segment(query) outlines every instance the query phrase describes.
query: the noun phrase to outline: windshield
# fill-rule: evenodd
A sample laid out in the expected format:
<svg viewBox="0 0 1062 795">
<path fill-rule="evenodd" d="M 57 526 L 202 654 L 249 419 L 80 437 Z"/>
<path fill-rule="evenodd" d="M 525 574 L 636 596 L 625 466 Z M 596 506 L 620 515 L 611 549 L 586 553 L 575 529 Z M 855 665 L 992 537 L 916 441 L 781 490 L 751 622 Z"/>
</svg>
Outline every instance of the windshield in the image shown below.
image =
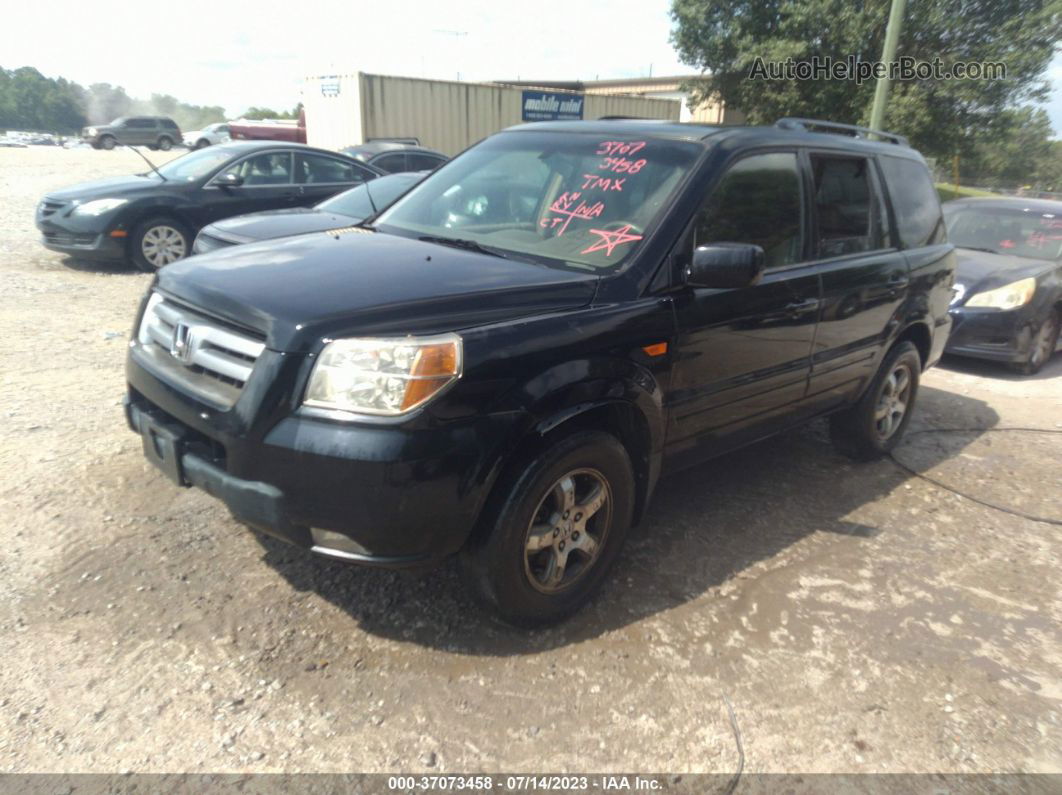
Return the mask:
<svg viewBox="0 0 1062 795">
<path fill-rule="evenodd" d="M 1005 209 L 970 206 L 964 206 L 957 208 L 945 208 L 945 218 L 950 242 L 959 247 L 984 250 L 1034 259 L 1057 259 L 1062 257 L 1062 214 L 1046 213 L 1022 209 Z"/>
<path fill-rule="evenodd" d="M 215 148 L 208 148 L 194 151 L 158 166 L 158 170 L 167 180 L 186 181 L 193 181 L 206 175 L 232 158 L 232 153 L 227 151 Z"/>
<path fill-rule="evenodd" d="M 376 179 L 339 194 L 316 205 L 316 209 L 349 216 L 359 220 L 366 218 L 386 207 L 410 186 L 421 179 L 423 175 L 407 173 L 387 176 Z"/>
<path fill-rule="evenodd" d="M 378 218 L 377 229 L 395 234 L 465 240 L 503 253 L 588 270 L 616 270 L 633 254 L 661 215 L 702 149 L 694 143 L 599 135 L 516 132 L 491 137 L 437 171 Z"/>
</svg>

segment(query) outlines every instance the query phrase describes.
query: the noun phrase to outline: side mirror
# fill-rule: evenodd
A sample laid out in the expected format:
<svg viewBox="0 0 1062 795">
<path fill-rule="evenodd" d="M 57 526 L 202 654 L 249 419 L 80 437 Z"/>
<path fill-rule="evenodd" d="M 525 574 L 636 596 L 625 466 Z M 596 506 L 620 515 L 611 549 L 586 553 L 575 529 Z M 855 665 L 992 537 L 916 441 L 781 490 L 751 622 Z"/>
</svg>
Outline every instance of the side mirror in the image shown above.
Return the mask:
<svg viewBox="0 0 1062 795">
<path fill-rule="evenodd" d="M 213 180 L 214 185 L 225 188 L 236 187 L 241 187 L 244 183 L 244 178 L 234 173 L 225 173 L 220 175 Z"/>
<path fill-rule="evenodd" d="M 760 246 L 742 243 L 715 243 L 696 248 L 693 253 L 692 261 L 686 272 L 686 282 L 689 286 L 712 288 L 737 288 L 751 286 L 758 281 L 765 268 L 765 252 Z"/>
</svg>

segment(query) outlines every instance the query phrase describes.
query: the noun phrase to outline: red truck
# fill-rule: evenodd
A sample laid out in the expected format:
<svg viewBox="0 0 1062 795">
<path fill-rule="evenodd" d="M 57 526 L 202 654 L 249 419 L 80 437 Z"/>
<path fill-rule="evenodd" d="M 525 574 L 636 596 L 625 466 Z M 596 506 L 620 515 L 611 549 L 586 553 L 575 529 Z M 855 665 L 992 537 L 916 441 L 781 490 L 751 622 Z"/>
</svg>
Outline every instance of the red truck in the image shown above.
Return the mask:
<svg viewBox="0 0 1062 795">
<path fill-rule="evenodd" d="M 232 140 L 272 140 L 290 142 L 306 143 L 305 113 L 301 109 L 298 120 L 238 120 L 230 123 L 230 136 Z"/>
</svg>

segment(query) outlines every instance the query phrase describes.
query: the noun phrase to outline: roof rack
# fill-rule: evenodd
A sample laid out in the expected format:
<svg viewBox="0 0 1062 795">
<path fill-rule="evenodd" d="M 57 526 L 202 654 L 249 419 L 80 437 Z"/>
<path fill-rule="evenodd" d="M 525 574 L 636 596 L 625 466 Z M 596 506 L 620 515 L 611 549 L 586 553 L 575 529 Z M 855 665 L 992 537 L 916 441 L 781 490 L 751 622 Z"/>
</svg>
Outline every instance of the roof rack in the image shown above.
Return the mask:
<svg viewBox="0 0 1062 795">
<path fill-rule="evenodd" d="M 840 133 L 867 140 L 871 136 L 875 136 L 885 141 L 902 146 L 909 146 L 908 138 L 901 135 L 860 126 L 811 119 L 786 117 L 779 120 L 775 123 L 775 127 L 788 130 L 814 131 L 813 127 L 828 132 Z"/>
</svg>

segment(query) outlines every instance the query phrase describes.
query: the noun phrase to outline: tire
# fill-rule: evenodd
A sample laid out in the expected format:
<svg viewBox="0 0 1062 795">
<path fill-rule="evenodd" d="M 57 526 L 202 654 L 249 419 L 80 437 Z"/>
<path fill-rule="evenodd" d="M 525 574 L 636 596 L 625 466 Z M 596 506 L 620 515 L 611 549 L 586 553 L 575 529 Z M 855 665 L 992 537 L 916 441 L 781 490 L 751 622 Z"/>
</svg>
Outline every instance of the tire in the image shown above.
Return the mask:
<svg viewBox="0 0 1062 795">
<path fill-rule="evenodd" d="M 206 139 L 200 138 L 196 143 L 194 148 L 198 150 L 210 146 L 210 142 Z"/>
<path fill-rule="evenodd" d="M 492 612 L 510 624 L 527 628 L 559 622 L 585 605 L 604 580 L 623 547 L 633 516 L 635 484 L 630 460 L 624 447 L 611 435 L 596 431 L 578 431 L 553 443 L 496 486 L 483 516 L 482 530 L 460 555 L 465 581 Z"/>
<path fill-rule="evenodd" d="M 1039 372 L 1050 359 L 1056 349 L 1062 325 L 1062 312 L 1057 308 L 1053 308 L 1032 333 L 1030 342 L 1029 351 L 1025 360 L 1010 365 L 1013 370 L 1024 375 L 1033 375 Z"/>
<path fill-rule="evenodd" d="M 887 353 L 865 394 L 855 405 L 830 417 L 830 434 L 832 442 L 839 451 L 855 460 L 869 461 L 889 453 L 900 441 L 908 425 L 914 409 L 921 374 L 921 358 L 916 346 L 908 340 L 897 344 Z"/>
<path fill-rule="evenodd" d="M 153 273 L 159 269 L 191 254 L 192 238 L 186 227 L 175 219 L 164 217 L 156 217 L 146 220 L 138 225 L 130 239 L 130 256 L 135 265 L 144 272 Z"/>
<path fill-rule="evenodd" d="M 159 137 L 157 144 L 157 148 L 162 151 L 168 151 L 172 148 L 173 144 L 172 139 L 166 136 Z"/>
<path fill-rule="evenodd" d="M 113 150 L 116 145 L 116 139 L 110 135 L 105 135 L 100 138 L 99 145 L 103 150 Z"/>
</svg>

